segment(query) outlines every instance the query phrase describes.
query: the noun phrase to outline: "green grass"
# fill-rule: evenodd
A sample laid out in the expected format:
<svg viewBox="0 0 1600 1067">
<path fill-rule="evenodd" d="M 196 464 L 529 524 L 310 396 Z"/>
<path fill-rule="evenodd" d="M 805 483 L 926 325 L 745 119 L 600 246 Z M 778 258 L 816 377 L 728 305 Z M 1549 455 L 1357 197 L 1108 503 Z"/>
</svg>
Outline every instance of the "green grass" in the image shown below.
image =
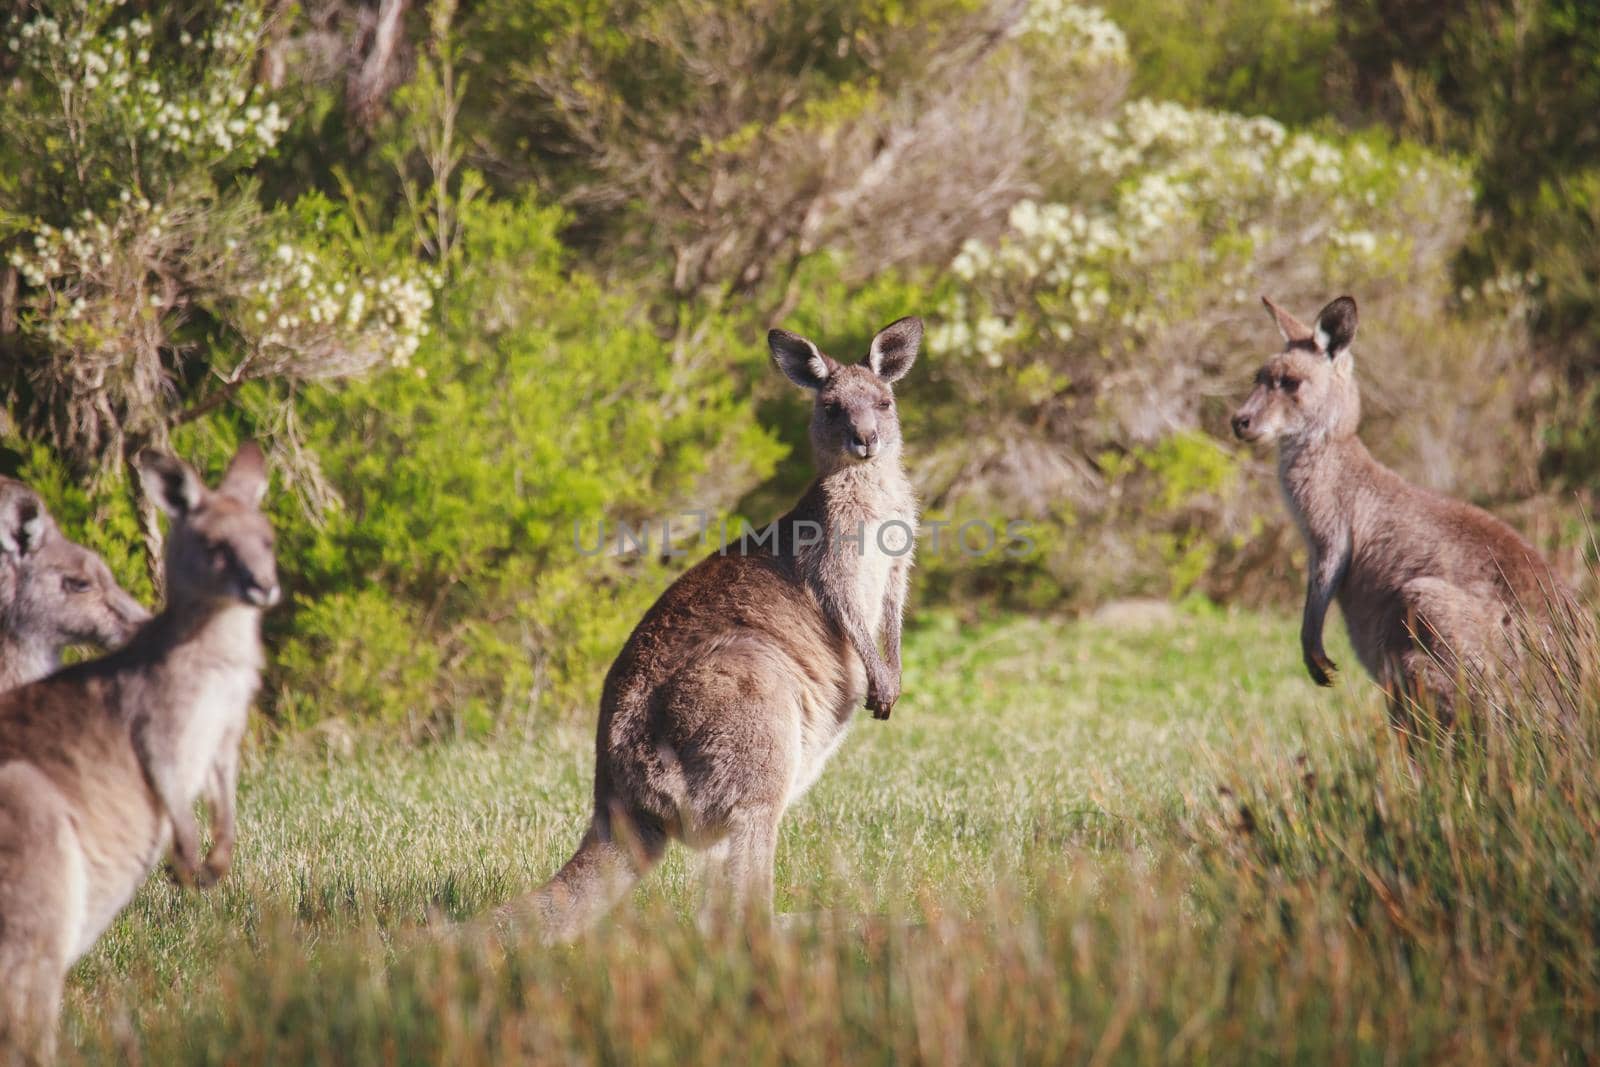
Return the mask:
<svg viewBox="0 0 1600 1067">
<path fill-rule="evenodd" d="M 212 1062 L 493 1063 L 516 1057 L 588 1062 L 1243 1061 L 1579 1059 L 1599 1053 L 1600 787 L 1589 786 L 1588 737 L 1549 744 L 1522 734 L 1405 757 L 1387 735 L 1381 702 L 1342 643 L 1331 654 L 1349 669 L 1339 690 L 1319 691 L 1302 675 L 1292 621 L 1197 611 L 1146 628 L 1009 617 L 969 626 L 935 615 L 908 635 L 905 697 L 888 724 L 863 717 L 815 789 L 788 816 L 778 854 L 779 911 L 839 910 L 851 918 L 788 934 L 705 940 L 691 925 L 697 883 L 681 849 L 597 935 L 570 949 L 488 941 L 453 924 L 540 882 L 568 855 L 585 821 L 592 762 L 590 721 L 553 726 L 526 737 L 408 749 L 328 737 L 254 751 L 243 776 L 241 845 L 231 878 L 208 894 L 183 894 L 153 879 L 70 980 L 67 1037 L 86 1061 Z"/>
</svg>

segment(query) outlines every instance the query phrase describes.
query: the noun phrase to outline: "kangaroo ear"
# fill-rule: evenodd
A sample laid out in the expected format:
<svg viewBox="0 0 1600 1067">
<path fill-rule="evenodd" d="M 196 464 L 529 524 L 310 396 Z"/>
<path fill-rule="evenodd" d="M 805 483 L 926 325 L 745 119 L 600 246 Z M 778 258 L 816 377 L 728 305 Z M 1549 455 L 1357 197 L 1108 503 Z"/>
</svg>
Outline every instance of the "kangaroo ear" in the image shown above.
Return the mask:
<svg viewBox="0 0 1600 1067">
<path fill-rule="evenodd" d="M 864 364 L 886 382 L 893 383 L 903 377 L 912 366 L 918 353 L 923 334 L 923 323 L 919 318 L 912 316 L 902 318 L 885 327 L 874 337 Z"/>
<path fill-rule="evenodd" d="M 775 328 L 769 331 L 768 344 L 774 361 L 782 372 L 794 383 L 806 389 L 819 390 L 838 366 L 820 351 L 814 343 L 790 331 Z"/>
<path fill-rule="evenodd" d="M 1262 301 L 1272 315 L 1279 331 L 1285 343 L 1290 345 L 1307 342 L 1313 340 L 1313 331 L 1269 298 L 1263 294 Z"/>
<path fill-rule="evenodd" d="M 172 518 L 181 518 L 198 507 L 203 500 L 206 492 L 204 485 L 198 474 L 185 462 L 169 454 L 152 449 L 143 449 L 134 461 L 148 496 Z"/>
<path fill-rule="evenodd" d="M 1334 359 L 1349 347 L 1355 335 L 1358 323 L 1357 305 L 1353 298 L 1347 295 L 1333 300 L 1319 314 L 1313 332 L 1313 339 L 1319 351 Z"/>
<path fill-rule="evenodd" d="M 21 559 L 37 551 L 54 527 L 42 502 L 35 492 L 21 483 L 9 482 L 0 486 L 0 553 Z"/>
<path fill-rule="evenodd" d="M 252 440 L 241 444 L 217 488 L 218 492 L 253 507 L 258 507 L 264 498 L 268 485 L 268 474 L 263 453 L 259 445 Z"/>
</svg>

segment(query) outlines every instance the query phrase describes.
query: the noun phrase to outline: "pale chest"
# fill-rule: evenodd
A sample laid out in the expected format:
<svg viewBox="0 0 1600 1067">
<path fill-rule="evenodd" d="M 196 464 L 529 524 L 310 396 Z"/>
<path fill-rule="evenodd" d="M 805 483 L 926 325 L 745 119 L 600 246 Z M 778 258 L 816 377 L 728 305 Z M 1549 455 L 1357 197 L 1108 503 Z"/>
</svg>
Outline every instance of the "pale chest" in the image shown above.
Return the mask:
<svg viewBox="0 0 1600 1067">
<path fill-rule="evenodd" d="M 909 508 L 866 512 L 842 516 L 834 549 L 842 586 L 854 602 L 858 613 L 873 633 L 879 632 L 884 622 L 885 598 L 895 579 L 896 574 L 911 565 L 915 546 L 915 512 Z"/>
<path fill-rule="evenodd" d="M 257 674 L 254 670 L 215 668 L 193 677 L 186 689 L 184 704 L 186 713 L 176 725 L 175 768 L 182 795 L 192 799 L 200 794 L 220 752 L 240 743 L 246 725 L 249 707 L 257 686 Z"/>
</svg>

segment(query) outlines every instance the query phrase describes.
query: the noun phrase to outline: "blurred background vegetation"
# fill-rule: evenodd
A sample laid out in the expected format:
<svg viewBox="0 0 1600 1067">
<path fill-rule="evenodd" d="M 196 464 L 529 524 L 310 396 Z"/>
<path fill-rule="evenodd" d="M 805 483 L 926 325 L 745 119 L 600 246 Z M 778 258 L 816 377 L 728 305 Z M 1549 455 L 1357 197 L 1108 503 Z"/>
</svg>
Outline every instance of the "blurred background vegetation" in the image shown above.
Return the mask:
<svg viewBox="0 0 1600 1067">
<path fill-rule="evenodd" d="M 762 334 L 779 321 L 852 358 L 882 323 L 920 313 L 930 326 L 924 358 L 902 390 L 910 465 L 932 519 L 1030 519 L 1038 551 L 1025 560 L 924 552 L 915 594 L 922 605 L 1072 611 L 1130 594 L 1260 602 L 1293 596 L 1295 543 L 1264 458 L 1226 437 L 1225 413 L 1276 338 L 1256 299 L 1263 291 L 1306 316 L 1342 291 L 1361 301 L 1367 441 L 1413 480 L 1487 504 L 1572 561 L 1600 472 L 1595 379 L 1600 321 L 1600 16 L 1581 0 L 1265 0 L 1113 0 L 1104 7 L 1010 0 L 625 0 L 240 0 L 20 0 L 0 32 L 0 469 L 38 484 L 62 519 L 148 598 L 160 532 L 126 474 L 138 446 L 167 443 L 214 471 L 243 435 L 265 441 L 280 472 L 273 501 L 290 604 L 271 618 L 267 719 L 289 729 L 381 723 L 414 738 L 483 732 L 591 707 L 601 674 L 638 615 L 684 562 L 649 553 L 581 554 L 573 527 L 666 517 L 688 508 L 765 523 L 808 478 L 803 401 L 767 370 Z"/>
</svg>

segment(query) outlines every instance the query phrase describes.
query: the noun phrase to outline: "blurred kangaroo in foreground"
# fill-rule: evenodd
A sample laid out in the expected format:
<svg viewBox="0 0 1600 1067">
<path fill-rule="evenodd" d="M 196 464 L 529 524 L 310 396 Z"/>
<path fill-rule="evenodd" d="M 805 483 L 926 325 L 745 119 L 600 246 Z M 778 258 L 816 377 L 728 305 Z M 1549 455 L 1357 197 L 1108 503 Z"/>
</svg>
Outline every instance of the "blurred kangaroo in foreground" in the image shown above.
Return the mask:
<svg viewBox="0 0 1600 1067">
<path fill-rule="evenodd" d="M 783 814 L 817 779 L 863 700 L 876 718 L 887 719 L 900 693 L 902 617 L 914 544 L 916 501 L 901 462 L 901 435 L 891 386 L 911 369 L 922 337 L 921 320 L 905 317 L 879 331 L 859 365 L 838 364 L 803 337 L 778 329 L 768 335 L 772 358 L 789 379 L 815 394 L 810 430 L 818 475 L 796 506 L 772 525 L 710 556 L 681 576 L 643 617 L 608 673 L 600 703 L 593 818 L 576 853 L 542 889 L 501 909 L 501 919 L 532 918 L 548 941 L 570 939 L 597 919 L 661 858 L 671 838 L 705 853 L 710 901 L 726 904 L 735 917 L 751 906 L 770 911 L 776 841 Z"/>
<path fill-rule="evenodd" d="M 1305 667 L 1318 685 L 1332 685 L 1335 667 L 1323 647 L 1324 616 L 1336 596 L 1358 658 L 1389 695 L 1391 717 L 1399 727 L 1409 723 L 1412 704 L 1425 697 L 1447 722 L 1462 674 L 1499 670 L 1517 661 L 1524 640 L 1552 637 L 1555 616 L 1572 611 L 1568 593 L 1535 549 L 1504 523 L 1480 509 L 1412 485 L 1374 459 L 1357 436 L 1360 403 L 1350 347 L 1357 328 L 1357 303 L 1346 295 L 1328 303 L 1310 329 L 1264 297 L 1286 345 L 1257 372 L 1253 391 L 1231 419 L 1235 434 L 1248 442 L 1277 442 L 1281 489 L 1309 548 L 1309 577 L 1301 631 Z"/>
<path fill-rule="evenodd" d="M 109 649 L 126 642 L 150 614 L 116 582 L 103 560 L 95 553 L 65 538 L 33 489 L 13 479 L 0 477 L 0 692 L 45 676 L 57 668 L 64 648 L 91 643 Z"/>
<path fill-rule="evenodd" d="M 239 747 L 262 667 L 259 614 L 279 599 L 270 525 L 258 509 L 268 482 L 260 448 L 241 446 L 216 491 L 209 491 L 188 464 L 170 456 L 146 451 L 137 462 L 146 490 L 173 520 L 166 553 L 167 606 L 122 649 L 98 660 L 77 664 L 0 697 L 0 1048 L 50 1048 L 66 971 L 88 950 L 171 846 L 173 875 L 181 884 L 207 886 L 227 873 L 234 844 L 234 809 Z M 203 859 L 193 804 L 203 795 L 209 806 L 213 846 Z"/>
</svg>

